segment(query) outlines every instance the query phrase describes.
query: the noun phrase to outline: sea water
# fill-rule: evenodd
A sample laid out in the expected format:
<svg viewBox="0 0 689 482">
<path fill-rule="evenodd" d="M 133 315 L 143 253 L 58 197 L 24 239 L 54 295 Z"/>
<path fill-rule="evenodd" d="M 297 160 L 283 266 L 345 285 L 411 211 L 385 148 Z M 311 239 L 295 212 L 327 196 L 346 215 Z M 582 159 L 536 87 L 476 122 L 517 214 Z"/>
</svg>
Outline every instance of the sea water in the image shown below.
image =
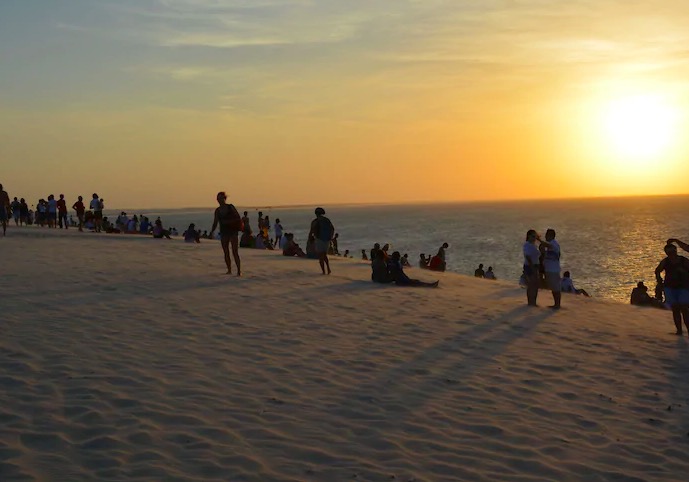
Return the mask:
<svg viewBox="0 0 689 482">
<path fill-rule="evenodd" d="M 447 270 L 472 276 L 479 263 L 493 267 L 498 278 L 517 283 L 522 271 L 522 248 L 527 230 L 533 228 L 543 235 L 548 227 L 555 229 L 562 249 L 561 269 L 571 271 L 575 285 L 598 297 L 627 301 L 631 290 L 638 281 L 645 281 L 652 291 L 654 285 L 654 271 L 659 261 L 664 257 L 663 248 L 668 238 L 675 237 L 689 242 L 689 196 L 664 197 L 439 204 L 323 206 L 339 234 L 339 249 L 342 254 L 347 249 L 355 259 L 361 259 L 361 249 L 370 250 L 374 243 L 390 243 L 392 251 L 408 253 L 412 266 L 418 266 L 419 253 L 435 254 L 444 241 L 451 245 L 447 252 Z M 285 232 L 293 232 L 297 241 L 304 249 L 314 207 L 272 208 L 237 207 L 240 211 L 249 210 L 252 230 L 257 231 L 257 214 L 259 210 L 270 217 L 271 225 L 279 218 Z M 161 215 L 165 227 L 176 227 L 181 234 L 192 221 L 202 231 L 211 229 L 214 207 L 203 209 L 155 210 L 129 210 L 128 215 L 144 214 L 152 220 Z M 433 278 L 432 273 L 416 270 L 411 274 L 425 280 Z"/>
</svg>

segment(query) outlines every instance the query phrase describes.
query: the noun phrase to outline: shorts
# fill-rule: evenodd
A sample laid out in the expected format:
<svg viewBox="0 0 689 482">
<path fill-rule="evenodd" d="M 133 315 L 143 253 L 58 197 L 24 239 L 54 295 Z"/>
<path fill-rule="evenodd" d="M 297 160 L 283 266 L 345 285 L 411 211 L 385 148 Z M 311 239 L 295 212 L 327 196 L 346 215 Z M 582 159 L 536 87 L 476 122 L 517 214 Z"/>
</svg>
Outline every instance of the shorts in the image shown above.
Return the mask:
<svg viewBox="0 0 689 482">
<path fill-rule="evenodd" d="M 221 225 L 220 232 L 221 238 L 225 238 L 234 237 L 238 236 L 238 232 L 237 230 L 223 229 Z"/>
<path fill-rule="evenodd" d="M 552 291 L 557 292 L 561 292 L 561 278 L 559 272 L 546 272 L 545 274 L 546 286 Z"/>
<path fill-rule="evenodd" d="M 328 252 L 330 245 L 330 241 L 324 241 L 316 238 L 315 243 L 315 251 L 320 254 L 323 254 Z"/>
<path fill-rule="evenodd" d="M 96 220 L 102 220 L 103 218 L 103 212 L 101 211 L 94 211 L 94 216 Z"/>
<path fill-rule="evenodd" d="M 666 303 L 670 305 L 685 305 L 689 306 L 689 289 L 675 288 L 665 288 L 664 290 L 666 299 Z"/>
</svg>

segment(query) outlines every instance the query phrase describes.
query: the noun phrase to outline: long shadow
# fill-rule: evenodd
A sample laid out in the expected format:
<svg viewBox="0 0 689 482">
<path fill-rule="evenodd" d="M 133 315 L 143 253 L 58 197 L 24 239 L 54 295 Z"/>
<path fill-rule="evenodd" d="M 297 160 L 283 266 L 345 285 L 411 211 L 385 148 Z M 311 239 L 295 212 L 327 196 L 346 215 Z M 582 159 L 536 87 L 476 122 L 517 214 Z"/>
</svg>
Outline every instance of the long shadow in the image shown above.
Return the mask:
<svg viewBox="0 0 689 482">
<path fill-rule="evenodd" d="M 447 390 L 456 385 L 456 378 L 467 378 L 493 362 L 495 356 L 503 352 L 512 343 L 528 334 L 541 323 L 553 315 L 552 310 L 538 310 L 525 306 L 520 306 L 498 317 L 481 324 L 475 325 L 429 348 L 413 359 L 389 370 L 379 376 L 374 380 L 348 390 L 350 394 L 371 393 L 378 394 L 382 397 L 395 399 L 400 403 L 394 417 L 397 422 L 411 415 L 439 392 Z M 451 359 L 452 363 L 444 367 L 442 374 L 427 375 L 419 384 L 418 378 L 419 374 L 430 373 L 447 359 Z M 352 397 L 344 397 L 337 405 L 348 405 Z M 464 348 L 460 357 L 456 357 L 459 348 Z M 515 318 L 520 318 L 514 324 Z"/>
</svg>

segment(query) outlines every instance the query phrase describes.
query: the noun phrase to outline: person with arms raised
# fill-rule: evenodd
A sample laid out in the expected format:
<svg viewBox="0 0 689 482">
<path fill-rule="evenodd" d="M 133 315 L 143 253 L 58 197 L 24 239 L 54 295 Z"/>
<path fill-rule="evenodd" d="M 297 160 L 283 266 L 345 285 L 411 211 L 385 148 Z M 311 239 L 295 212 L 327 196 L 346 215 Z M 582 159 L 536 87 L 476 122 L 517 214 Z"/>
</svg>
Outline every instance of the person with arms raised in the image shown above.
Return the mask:
<svg viewBox="0 0 689 482">
<path fill-rule="evenodd" d="M 241 276 L 241 262 L 238 250 L 239 244 L 238 233 L 243 230 L 242 221 L 241 217 L 233 204 L 226 204 L 227 197 L 225 192 L 219 192 L 216 198 L 219 206 L 215 211 L 214 221 L 211 230 L 210 235 L 211 239 L 218 225 L 220 227 L 221 243 L 227 268 L 227 274 L 232 274 L 232 265 L 230 257 L 230 243 L 232 248 L 232 253 L 237 269 L 237 277 Z"/>
</svg>

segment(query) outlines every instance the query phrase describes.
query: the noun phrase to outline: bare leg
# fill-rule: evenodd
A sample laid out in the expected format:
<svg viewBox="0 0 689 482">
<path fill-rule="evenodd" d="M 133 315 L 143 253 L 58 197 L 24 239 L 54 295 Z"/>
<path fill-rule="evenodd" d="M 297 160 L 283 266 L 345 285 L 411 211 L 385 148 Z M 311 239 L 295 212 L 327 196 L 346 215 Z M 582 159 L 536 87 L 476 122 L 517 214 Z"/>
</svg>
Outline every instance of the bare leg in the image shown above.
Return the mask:
<svg viewBox="0 0 689 482">
<path fill-rule="evenodd" d="M 325 253 L 320 253 L 319 256 L 319 264 L 321 268 L 323 276 L 324 275 L 326 274 L 325 269 Z"/>
<path fill-rule="evenodd" d="M 689 334 L 689 306 L 685 305 L 681 305 L 681 313 L 683 317 L 684 321 L 684 325 L 686 326 L 688 334 Z"/>
<path fill-rule="evenodd" d="M 672 305 L 673 320 L 676 327 L 676 335 L 682 335 L 682 307 L 679 305 Z"/>
<path fill-rule="evenodd" d="M 327 274 L 329 275 L 331 274 L 331 270 L 329 264 L 329 260 L 327 254 L 328 253 L 324 253 L 322 254 L 321 267 L 322 271 L 323 269 L 323 274 L 325 274 L 325 268 L 327 268 Z"/>
<path fill-rule="evenodd" d="M 225 263 L 227 268 L 227 274 L 232 274 L 232 267 L 229 249 L 230 237 L 224 234 L 221 238 L 221 245 L 223 250 Z"/>
<path fill-rule="evenodd" d="M 552 291 L 552 293 L 554 301 L 554 307 L 552 308 L 559 309 L 561 305 L 561 292 L 557 291 Z"/>
<path fill-rule="evenodd" d="M 540 279 L 538 273 L 534 273 L 527 276 L 527 301 L 529 306 L 536 306 L 539 287 L 540 283 Z"/>
<path fill-rule="evenodd" d="M 235 263 L 237 267 L 237 277 L 241 276 L 241 262 L 238 249 L 239 247 L 238 234 L 233 234 L 230 238 L 232 249 L 232 253 Z M 229 263 L 229 257 L 226 253 L 226 264 Z M 228 274 L 230 271 L 228 269 Z M 230 264 L 228 264 L 229 268 Z"/>
</svg>

